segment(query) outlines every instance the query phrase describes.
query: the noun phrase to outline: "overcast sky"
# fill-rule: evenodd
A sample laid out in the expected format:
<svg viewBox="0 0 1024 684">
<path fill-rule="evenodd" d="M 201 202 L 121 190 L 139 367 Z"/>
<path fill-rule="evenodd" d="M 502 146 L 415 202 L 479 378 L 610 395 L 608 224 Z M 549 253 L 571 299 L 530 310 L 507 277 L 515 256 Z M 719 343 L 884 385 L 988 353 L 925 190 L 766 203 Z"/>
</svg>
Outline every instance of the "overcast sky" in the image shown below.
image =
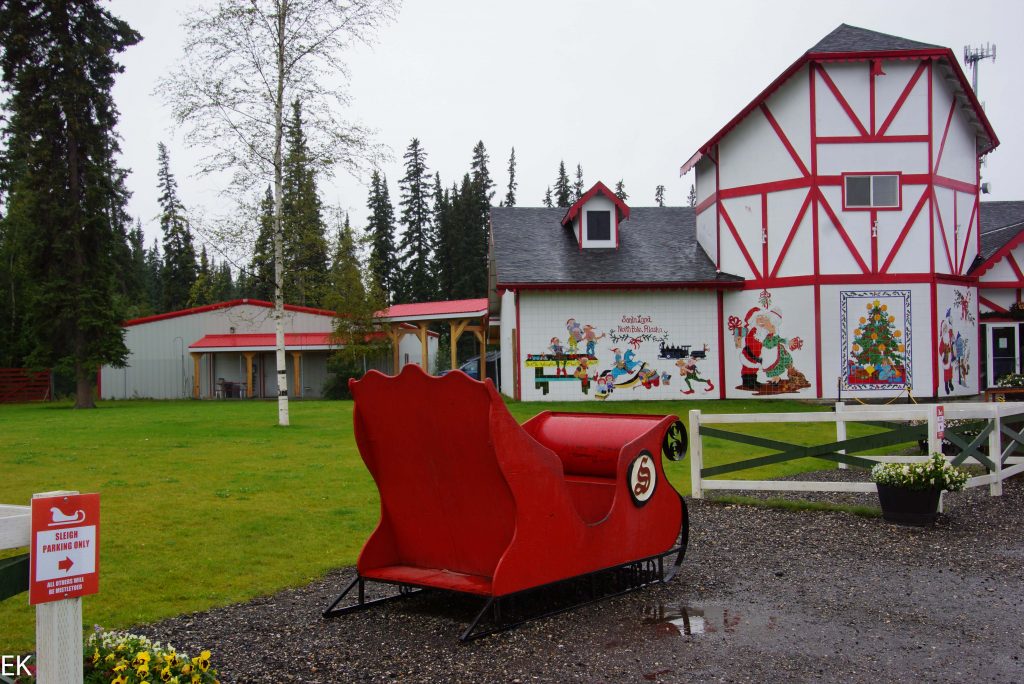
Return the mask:
<svg viewBox="0 0 1024 684">
<path fill-rule="evenodd" d="M 571 173 L 581 162 L 586 183 L 624 181 L 631 206 L 653 206 L 655 186 L 665 184 L 667 204 L 683 205 L 693 177 L 679 178 L 678 170 L 691 154 L 807 49 L 842 22 L 950 48 L 962 59 L 963 45 L 997 44 L 997 60 L 981 63 L 979 92 L 1001 143 L 982 170 L 994 191 L 983 199 L 1024 199 L 1024 135 L 1022 131 L 1024 52 L 1024 3 L 989 0 L 861 1 L 849 3 L 747 0 L 696 3 L 673 0 L 515 0 L 407 0 L 396 22 L 382 29 L 375 46 L 350 53 L 352 108 L 344 115 L 378 129 L 377 140 L 390 147 L 395 160 L 383 166 L 397 204 L 402 154 L 413 136 L 421 140 L 431 172 L 438 171 L 447 186 L 468 170 L 473 144 L 482 139 L 491 157 L 491 173 L 498 186 L 495 203 L 505 194 L 507 160 L 512 146 L 516 149 L 519 206 L 539 206 L 563 159 Z M 192 170 L 200 151 L 186 148 L 162 101 L 152 93 L 155 81 L 170 71 L 182 50 L 181 16 L 197 2 L 162 0 L 112 0 L 109 8 L 143 35 L 144 40 L 121 56 L 126 69 L 113 91 L 121 113 L 123 164 L 129 168 L 130 212 L 142 220 L 149 243 L 159 235 L 156 181 L 157 141 L 166 141 L 184 204 L 208 214 L 230 214 L 231 206 L 218 196 L 221 179 L 194 177 Z M 340 176 L 320 183 L 324 202 L 350 210 L 353 226 L 366 225 L 366 181 Z"/>
</svg>

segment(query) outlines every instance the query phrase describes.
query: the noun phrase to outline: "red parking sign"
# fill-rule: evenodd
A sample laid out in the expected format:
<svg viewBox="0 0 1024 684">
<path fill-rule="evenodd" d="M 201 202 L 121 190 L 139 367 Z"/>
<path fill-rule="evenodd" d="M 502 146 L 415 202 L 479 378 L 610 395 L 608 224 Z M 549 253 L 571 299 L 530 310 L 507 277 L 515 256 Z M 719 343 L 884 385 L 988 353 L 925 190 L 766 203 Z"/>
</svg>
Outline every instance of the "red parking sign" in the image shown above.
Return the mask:
<svg viewBox="0 0 1024 684">
<path fill-rule="evenodd" d="M 98 592 L 99 554 L 99 522 L 100 498 L 98 493 L 61 495 L 31 499 L 30 605 L 89 595 Z"/>
</svg>

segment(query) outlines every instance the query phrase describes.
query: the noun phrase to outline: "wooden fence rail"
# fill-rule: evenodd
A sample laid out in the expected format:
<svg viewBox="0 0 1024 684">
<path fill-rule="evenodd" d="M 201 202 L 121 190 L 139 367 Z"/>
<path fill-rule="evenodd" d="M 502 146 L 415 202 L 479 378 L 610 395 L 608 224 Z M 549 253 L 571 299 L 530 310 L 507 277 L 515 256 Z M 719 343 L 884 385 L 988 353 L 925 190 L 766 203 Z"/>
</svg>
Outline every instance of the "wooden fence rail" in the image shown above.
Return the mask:
<svg viewBox="0 0 1024 684">
<path fill-rule="evenodd" d="M 927 459 L 927 455 L 852 455 L 856 453 L 912 442 L 927 443 L 927 453 L 942 452 L 944 440 L 954 453 L 946 455 L 953 465 L 976 464 L 984 466 L 987 474 L 969 478 L 966 487 L 989 486 L 991 496 L 1001 496 L 1003 480 L 1024 471 L 1024 439 L 1024 403 L 967 403 L 913 406 L 846 406 L 840 402 L 831 413 L 704 414 L 699 410 L 689 411 L 691 454 L 692 497 L 702 499 L 704 490 L 825 491 L 842 492 L 874 492 L 876 486 L 870 482 L 785 481 L 738 479 L 711 479 L 717 476 L 802 458 L 819 458 L 835 462 L 841 467 L 853 466 L 868 469 L 878 462 L 919 462 Z M 835 423 L 836 441 L 812 445 L 803 445 L 717 428 L 710 425 L 798 423 Z M 703 440 L 706 436 L 773 450 L 770 454 L 710 467 L 704 467 Z M 884 429 L 879 433 L 851 438 L 846 435 L 848 423 L 863 423 Z M 978 428 L 975 434 L 971 427 L 948 421 L 970 421 Z M 940 438 L 939 429 L 943 421 L 947 423 Z"/>
</svg>

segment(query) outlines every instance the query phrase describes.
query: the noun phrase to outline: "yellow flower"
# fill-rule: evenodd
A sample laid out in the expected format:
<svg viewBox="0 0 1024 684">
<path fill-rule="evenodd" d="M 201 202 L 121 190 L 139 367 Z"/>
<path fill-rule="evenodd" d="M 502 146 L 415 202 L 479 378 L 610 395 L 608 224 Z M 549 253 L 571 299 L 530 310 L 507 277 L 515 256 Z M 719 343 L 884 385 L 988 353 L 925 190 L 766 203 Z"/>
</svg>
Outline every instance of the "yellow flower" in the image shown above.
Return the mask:
<svg viewBox="0 0 1024 684">
<path fill-rule="evenodd" d="M 202 676 L 198 673 L 194 673 L 191 679 L 191 684 L 201 684 L 202 680 Z"/>
<path fill-rule="evenodd" d="M 148 663 L 150 660 L 150 654 L 146 651 L 141 651 L 135 655 L 135 657 L 132 663 L 133 666 L 137 666 Z"/>
<path fill-rule="evenodd" d="M 136 672 L 139 676 L 144 678 L 148 676 L 149 672 L 149 667 L 148 663 L 142 663 L 136 667 Z"/>
<path fill-rule="evenodd" d="M 92 659 L 92 663 L 95 665 L 100 659 L 100 653 L 97 647 L 95 650 L 94 648 L 94 653 Z"/>
<path fill-rule="evenodd" d="M 160 676 L 161 680 L 165 682 L 169 682 L 172 676 L 170 665 L 168 665 L 160 672 Z"/>
<path fill-rule="evenodd" d="M 895 321 L 895 317 L 890 315 L 888 318 L 888 322 L 892 323 Z"/>
<path fill-rule="evenodd" d="M 205 650 L 201 652 L 199 657 L 197 663 L 200 669 L 204 672 L 209 669 L 210 665 L 211 652 L 209 650 Z"/>
<path fill-rule="evenodd" d="M 119 675 L 111 680 L 111 684 L 127 684 L 127 680 L 124 675 Z"/>
<path fill-rule="evenodd" d="M 852 347 L 852 351 L 855 352 L 859 351 L 860 348 L 858 344 L 853 344 Z"/>
<path fill-rule="evenodd" d="M 897 329 L 894 333 L 894 335 L 897 339 L 898 338 L 902 336 L 902 332 L 898 330 Z"/>
<path fill-rule="evenodd" d="M 854 331 L 855 336 L 860 336 L 862 333 L 862 329 L 858 328 Z"/>
<path fill-rule="evenodd" d="M 882 311 L 887 311 L 887 305 L 884 304 L 880 306 Z"/>
<path fill-rule="evenodd" d="M 122 659 L 113 667 L 113 671 L 119 673 L 123 672 L 127 668 L 128 664 L 126 660 Z"/>
<path fill-rule="evenodd" d="M 104 658 L 104 662 L 109 663 L 113 662 L 115 659 L 114 653 L 110 653 Z"/>
<path fill-rule="evenodd" d="M 901 343 L 902 344 L 898 344 L 898 351 L 901 352 L 905 351 L 905 345 Z"/>
<path fill-rule="evenodd" d="M 862 317 L 859 318 L 859 323 L 862 324 L 862 325 L 866 323 L 866 318 L 862 316 Z"/>
<path fill-rule="evenodd" d="M 873 320 L 877 322 L 878 321 L 880 320 L 880 316 L 879 314 L 875 314 L 873 317 Z"/>
<path fill-rule="evenodd" d="M 181 671 L 181 673 L 187 675 L 191 673 L 192 669 L 192 665 L 188 663 L 186 663 L 182 666 Z"/>
<path fill-rule="evenodd" d="M 877 333 L 872 333 L 871 335 L 871 339 L 874 340 L 876 340 L 878 336 Z"/>
</svg>

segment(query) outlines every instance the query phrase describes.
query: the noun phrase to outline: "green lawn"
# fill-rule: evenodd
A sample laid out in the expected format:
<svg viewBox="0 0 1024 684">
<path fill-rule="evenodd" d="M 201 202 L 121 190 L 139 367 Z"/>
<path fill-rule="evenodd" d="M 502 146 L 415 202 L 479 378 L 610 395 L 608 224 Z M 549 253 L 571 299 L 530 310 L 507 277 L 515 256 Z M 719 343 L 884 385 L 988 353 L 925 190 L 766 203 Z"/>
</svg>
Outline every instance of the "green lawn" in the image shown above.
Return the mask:
<svg viewBox="0 0 1024 684">
<path fill-rule="evenodd" d="M 63 489 L 102 493 L 101 592 L 84 600 L 85 623 L 121 627 L 244 600 L 308 582 L 332 568 L 352 564 L 378 517 L 377 492 L 359 457 L 352 436 L 352 402 L 298 401 L 291 403 L 292 427 L 276 428 L 276 402 L 104 401 L 96 411 L 74 411 L 64 404 L 0 405 L 0 503 L 26 504 L 34 492 Z M 542 410 L 651 413 L 678 413 L 685 423 L 688 409 L 720 412 L 828 410 L 791 401 L 665 402 L 510 403 L 511 411 L 520 422 Z M 0 653 L 24 652 L 34 647 L 34 615 L 25 594 L 0 602 Z M 757 426 L 762 435 L 790 441 L 827 441 L 835 436 L 831 424 Z M 705 445 L 705 465 L 714 465 L 766 452 L 709 439 Z M 748 478 L 768 478 L 827 465 L 804 461 L 738 474 Z M 668 476 L 681 491 L 689 490 L 689 461 L 667 464 Z"/>
</svg>

